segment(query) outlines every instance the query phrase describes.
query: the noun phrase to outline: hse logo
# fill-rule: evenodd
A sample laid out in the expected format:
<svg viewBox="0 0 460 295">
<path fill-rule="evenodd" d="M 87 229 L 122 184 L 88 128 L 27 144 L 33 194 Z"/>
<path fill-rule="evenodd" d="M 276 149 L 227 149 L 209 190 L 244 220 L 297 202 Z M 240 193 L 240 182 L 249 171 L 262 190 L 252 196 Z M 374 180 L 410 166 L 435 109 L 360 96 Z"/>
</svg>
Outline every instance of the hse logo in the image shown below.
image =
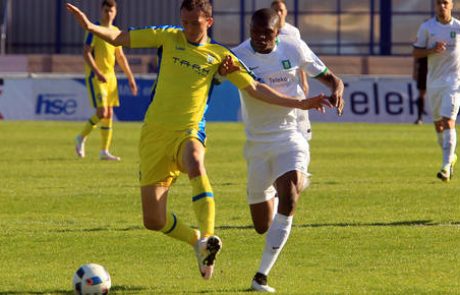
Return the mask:
<svg viewBox="0 0 460 295">
<path fill-rule="evenodd" d="M 37 98 L 36 109 L 35 113 L 38 115 L 71 115 L 75 114 L 78 105 L 74 95 L 66 94 L 40 94 Z"/>
</svg>

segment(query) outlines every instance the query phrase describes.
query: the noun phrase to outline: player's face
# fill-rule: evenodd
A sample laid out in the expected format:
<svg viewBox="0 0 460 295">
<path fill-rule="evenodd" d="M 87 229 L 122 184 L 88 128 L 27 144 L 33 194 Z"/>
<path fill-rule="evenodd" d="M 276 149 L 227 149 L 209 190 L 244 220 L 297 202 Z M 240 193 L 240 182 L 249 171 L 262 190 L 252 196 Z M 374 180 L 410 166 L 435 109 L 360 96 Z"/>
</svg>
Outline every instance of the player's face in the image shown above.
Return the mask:
<svg viewBox="0 0 460 295">
<path fill-rule="evenodd" d="M 449 18 L 450 18 L 453 7 L 453 1 L 451 0 L 435 0 L 436 4 L 435 8 L 437 17 L 444 19 Z"/>
<path fill-rule="evenodd" d="M 207 30 L 212 26 L 213 22 L 213 17 L 207 17 L 204 12 L 197 8 L 189 12 L 187 9 L 182 9 L 180 13 L 181 15 L 181 19 L 182 25 L 184 29 L 184 33 L 188 41 L 192 43 L 202 43 L 206 41 L 207 35 Z"/>
<path fill-rule="evenodd" d="M 103 6 L 102 9 L 102 17 L 101 21 L 104 23 L 112 23 L 115 18 L 117 13 L 117 9 L 116 6 L 111 7 L 107 6 Z"/>
<path fill-rule="evenodd" d="M 278 34 L 278 29 L 275 23 L 270 24 L 252 23 L 250 29 L 251 45 L 256 52 L 261 53 L 270 53 L 274 49 L 276 42 L 276 38 Z"/>
<path fill-rule="evenodd" d="M 288 12 L 285 4 L 280 2 L 275 3 L 272 7 L 278 14 L 280 18 L 281 22 L 281 24 L 284 24 L 285 22 L 286 17 Z"/>
</svg>

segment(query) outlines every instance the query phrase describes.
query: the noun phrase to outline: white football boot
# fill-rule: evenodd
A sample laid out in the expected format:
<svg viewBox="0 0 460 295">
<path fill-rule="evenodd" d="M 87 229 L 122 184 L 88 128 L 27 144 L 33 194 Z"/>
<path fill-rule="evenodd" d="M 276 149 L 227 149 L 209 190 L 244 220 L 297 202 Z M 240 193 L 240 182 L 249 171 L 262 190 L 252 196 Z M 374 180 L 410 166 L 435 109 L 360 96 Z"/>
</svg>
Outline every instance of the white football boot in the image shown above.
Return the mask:
<svg viewBox="0 0 460 295">
<path fill-rule="evenodd" d="M 199 270 L 203 279 L 208 280 L 212 277 L 213 273 L 216 256 L 220 251 L 222 247 L 222 243 L 219 237 L 215 236 L 211 236 L 206 238 L 202 238 L 197 241 L 194 247 L 195 252 L 198 263 Z"/>
<path fill-rule="evenodd" d="M 119 161 L 122 159 L 119 157 L 115 156 L 111 154 L 107 151 L 100 151 L 100 152 L 99 156 L 100 160 L 113 161 Z"/>
<path fill-rule="evenodd" d="M 84 158 L 85 156 L 85 144 L 86 138 L 84 138 L 79 135 L 75 137 L 75 149 L 76 153 L 79 158 Z"/>
</svg>

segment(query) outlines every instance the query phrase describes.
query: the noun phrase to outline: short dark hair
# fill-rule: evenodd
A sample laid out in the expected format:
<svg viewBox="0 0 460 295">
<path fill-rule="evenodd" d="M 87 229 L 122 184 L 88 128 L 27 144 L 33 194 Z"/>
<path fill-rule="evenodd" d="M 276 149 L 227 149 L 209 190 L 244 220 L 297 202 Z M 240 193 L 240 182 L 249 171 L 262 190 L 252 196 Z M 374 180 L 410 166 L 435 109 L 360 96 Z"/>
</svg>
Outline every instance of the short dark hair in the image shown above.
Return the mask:
<svg viewBox="0 0 460 295">
<path fill-rule="evenodd" d="M 102 7 L 106 6 L 111 7 L 116 7 L 117 5 L 117 4 L 116 0 L 103 0 L 101 6 Z"/>
<path fill-rule="evenodd" d="M 277 4 L 281 3 L 285 5 L 286 7 L 287 5 L 285 0 L 275 0 L 273 1 L 272 1 L 271 5 L 272 9 L 274 5 L 275 6 Z"/>
<path fill-rule="evenodd" d="M 274 9 L 268 8 L 264 8 L 256 11 L 252 16 L 251 21 L 251 25 L 255 24 L 264 25 L 269 25 L 274 27 L 275 28 L 279 29 L 280 27 L 280 18 L 276 11 Z"/>
<path fill-rule="evenodd" d="M 212 5 L 209 0 L 184 0 L 180 8 L 181 10 L 184 9 L 191 11 L 195 9 L 195 8 L 199 8 L 207 17 L 211 17 L 212 15 Z"/>
</svg>

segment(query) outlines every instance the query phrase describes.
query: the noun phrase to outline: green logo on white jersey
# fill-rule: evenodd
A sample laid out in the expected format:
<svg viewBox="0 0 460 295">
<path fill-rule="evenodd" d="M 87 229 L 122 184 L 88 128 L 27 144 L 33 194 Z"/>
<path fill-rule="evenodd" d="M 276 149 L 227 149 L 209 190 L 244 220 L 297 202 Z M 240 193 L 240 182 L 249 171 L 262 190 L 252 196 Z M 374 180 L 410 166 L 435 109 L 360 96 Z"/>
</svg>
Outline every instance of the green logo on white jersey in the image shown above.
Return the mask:
<svg viewBox="0 0 460 295">
<path fill-rule="evenodd" d="M 456 32 L 455 31 L 451 31 L 450 36 L 452 39 L 456 38 Z"/>
<path fill-rule="evenodd" d="M 291 64 L 289 60 L 283 60 L 282 63 L 284 69 L 286 69 L 286 70 L 291 68 Z"/>
</svg>

